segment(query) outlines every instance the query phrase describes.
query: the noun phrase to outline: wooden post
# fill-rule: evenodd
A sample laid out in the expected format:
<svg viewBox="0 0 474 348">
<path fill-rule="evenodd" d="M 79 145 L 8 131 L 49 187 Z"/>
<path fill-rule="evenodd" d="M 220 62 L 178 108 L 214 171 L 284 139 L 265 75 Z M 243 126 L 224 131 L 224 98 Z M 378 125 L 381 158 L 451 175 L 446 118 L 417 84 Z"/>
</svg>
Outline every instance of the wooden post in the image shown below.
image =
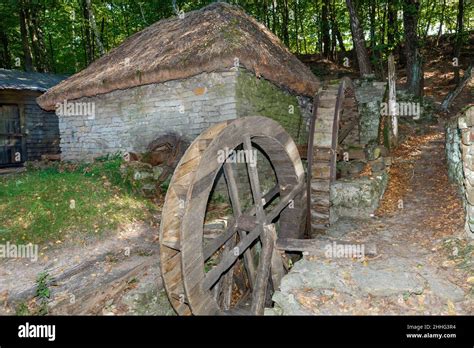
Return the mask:
<svg viewBox="0 0 474 348">
<path fill-rule="evenodd" d="M 389 88 L 388 103 L 388 107 L 389 115 L 391 123 L 390 146 L 396 146 L 398 141 L 398 116 L 396 112 L 396 74 L 394 58 L 393 54 L 390 54 L 388 60 L 388 84 Z"/>
</svg>

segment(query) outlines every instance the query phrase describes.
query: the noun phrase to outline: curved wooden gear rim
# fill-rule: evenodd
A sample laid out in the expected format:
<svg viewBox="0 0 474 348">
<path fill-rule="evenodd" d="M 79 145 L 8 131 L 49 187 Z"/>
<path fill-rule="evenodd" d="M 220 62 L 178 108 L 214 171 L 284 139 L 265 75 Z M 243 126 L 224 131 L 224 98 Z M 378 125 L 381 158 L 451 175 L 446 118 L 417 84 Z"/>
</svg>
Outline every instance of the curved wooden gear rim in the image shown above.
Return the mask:
<svg viewBox="0 0 474 348">
<path fill-rule="evenodd" d="M 310 126 L 307 156 L 308 160 L 308 174 L 306 190 L 307 198 L 307 224 L 311 237 L 324 233 L 330 225 L 330 187 L 336 178 L 337 146 L 350 131 L 344 130 L 343 139 L 338 139 L 339 131 L 339 122 L 343 111 L 353 112 L 355 100 L 353 82 L 345 76 L 339 83 L 327 85 L 321 89 L 314 99 L 312 116 Z"/>
</svg>

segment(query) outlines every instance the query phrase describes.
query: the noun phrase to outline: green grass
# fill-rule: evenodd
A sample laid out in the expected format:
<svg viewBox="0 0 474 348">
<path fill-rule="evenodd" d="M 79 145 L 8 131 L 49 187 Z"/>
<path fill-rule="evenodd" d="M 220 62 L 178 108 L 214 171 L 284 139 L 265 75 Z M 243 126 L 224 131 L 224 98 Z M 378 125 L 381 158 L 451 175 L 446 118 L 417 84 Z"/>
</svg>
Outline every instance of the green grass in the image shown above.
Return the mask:
<svg viewBox="0 0 474 348">
<path fill-rule="evenodd" d="M 23 173 L 14 176 L 0 177 L 0 244 L 9 241 L 13 243 L 42 243 L 79 237 L 101 234 L 112 231 L 121 225 L 152 218 L 151 215 L 155 205 L 150 201 L 133 194 L 128 183 L 122 180 L 119 171 L 121 158 L 105 158 L 92 164 L 56 164 L 48 168 L 36 170 L 30 169 Z"/>
</svg>

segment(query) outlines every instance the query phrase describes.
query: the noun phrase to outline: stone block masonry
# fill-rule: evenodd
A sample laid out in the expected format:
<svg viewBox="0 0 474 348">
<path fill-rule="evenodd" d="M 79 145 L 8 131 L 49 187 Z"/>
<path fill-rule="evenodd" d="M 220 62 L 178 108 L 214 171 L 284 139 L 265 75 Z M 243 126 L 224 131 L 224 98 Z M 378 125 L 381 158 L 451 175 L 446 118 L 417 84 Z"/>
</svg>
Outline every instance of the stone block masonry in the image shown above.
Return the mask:
<svg viewBox="0 0 474 348">
<path fill-rule="evenodd" d="M 306 142 L 308 125 L 311 114 L 311 102 L 309 98 L 293 95 L 264 79 L 260 79 L 244 69 L 199 74 L 191 78 L 141 86 L 112 92 L 94 97 L 68 101 L 68 103 L 95 103 L 95 116 L 92 118 L 87 115 L 59 116 L 59 124 L 61 143 L 62 159 L 88 161 L 105 154 L 130 151 L 140 152 L 145 150 L 147 144 L 158 136 L 168 132 L 175 132 L 191 141 L 204 130 L 216 123 L 244 116 L 266 116 L 276 120 L 286 129 L 297 142 Z"/>
<path fill-rule="evenodd" d="M 466 234 L 469 238 L 474 238 L 474 106 L 471 106 L 461 112 L 458 118 L 458 127 L 460 130 L 460 143 L 462 168 L 464 176 L 463 181 L 463 187 L 464 195 L 463 200 L 465 208 L 466 216 L 465 228 Z M 448 163 L 450 160 L 448 157 Z"/>
<path fill-rule="evenodd" d="M 95 115 L 92 119 L 86 115 L 59 116 L 59 125 L 61 141 L 62 160 L 84 160 L 89 161 L 98 156 L 120 152 L 133 151 L 144 151 L 148 143 L 160 135 L 169 132 L 175 132 L 191 140 L 213 124 L 237 117 L 235 92 L 236 78 L 237 71 L 205 73 L 183 80 L 170 81 L 163 83 L 146 85 L 123 90 L 119 90 L 89 98 L 83 98 L 67 102 L 95 103 Z"/>
<path fill-rule="evenodd" d="M 381 109 L 381 103 L 383 99 L 386 87 L 386 83 L 373 81 L 372 79 L 361 79 L 355 81 L 356 89 L 356 98 L 359 105 L 359 124 L 360 144 L 366 144 L 377 139 L 380 121 Z"/>
</svg>

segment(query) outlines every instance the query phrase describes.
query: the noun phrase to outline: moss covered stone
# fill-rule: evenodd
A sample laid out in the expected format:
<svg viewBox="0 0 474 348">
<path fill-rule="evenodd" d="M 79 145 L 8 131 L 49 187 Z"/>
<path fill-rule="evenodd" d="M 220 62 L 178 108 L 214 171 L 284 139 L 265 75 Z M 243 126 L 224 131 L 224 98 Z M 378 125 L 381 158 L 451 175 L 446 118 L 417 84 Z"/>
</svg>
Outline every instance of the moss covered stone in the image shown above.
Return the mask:
<svg viewBox="0 0 474 348">
<path fill-rule="evenodd" d="M 297 97 L 289 93 L 282 90 L 272 83 L 262 78 L 257 78 L 252 74 L 241 69 L 238 73 L 236 90 L 237 110 L 238 117 L 253 116 L 259 115 L 267 117 L 279 122 L 297 143 L 306 143 L 308 135 L 306 121 L 302 115 Z"/>
</svg>

